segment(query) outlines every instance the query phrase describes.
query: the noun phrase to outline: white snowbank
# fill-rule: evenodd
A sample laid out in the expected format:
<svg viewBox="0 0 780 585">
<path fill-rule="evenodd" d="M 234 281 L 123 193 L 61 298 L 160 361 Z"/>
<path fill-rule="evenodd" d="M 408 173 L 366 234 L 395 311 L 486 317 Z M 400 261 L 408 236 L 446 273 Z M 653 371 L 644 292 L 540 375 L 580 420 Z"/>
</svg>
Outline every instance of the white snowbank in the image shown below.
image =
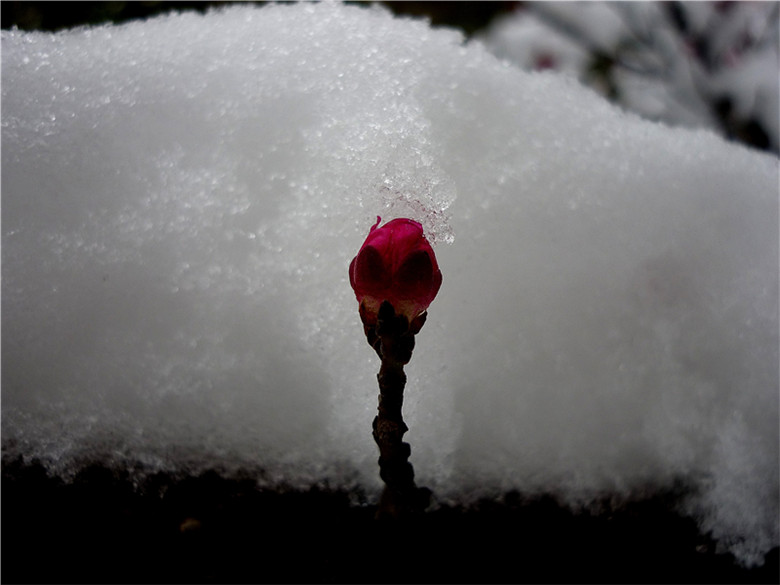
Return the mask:
<svg viewBox="0 0 780 585">
<path fill-rule="evenodd" d="M 451 32 L 373 9 L 310 3 L 169 16 L 142 22 L 55 34 L 2 32 L 2 436 L 5 450 L 41 457 L 58 473 L 68 473 L 83 456 L 142 461 L 151 468 L 261 465 L 285 481 L 379 484 L 370 427 L 376 406 L 376 356 L 365 342 L 346 268 L 378 215 L 418 218 L 434 239 L 444 281 L 409 366 L 405 410 L 417 479 L 443 498 L 465 499 L 506 489 L 553 491 L 578 504 L 604 492 L 622 494 L 683 480 L 696 489 L 689 512 L 748 565 L 778 542 L 778 160 L 725 142 L 710 133 L 675 130 L 626 115 L 564 76 L 521 73 Z"/>
</svg>

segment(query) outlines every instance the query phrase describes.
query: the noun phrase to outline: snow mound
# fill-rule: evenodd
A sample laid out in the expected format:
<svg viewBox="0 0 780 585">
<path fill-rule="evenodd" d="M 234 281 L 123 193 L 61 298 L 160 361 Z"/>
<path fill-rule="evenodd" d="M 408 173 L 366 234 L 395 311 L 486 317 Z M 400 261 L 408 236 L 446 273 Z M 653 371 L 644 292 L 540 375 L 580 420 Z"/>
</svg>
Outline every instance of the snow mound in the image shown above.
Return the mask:
<svg viewBox="0 0 780 585">
<path fill-rule="evenodd" d="M 86 457 L 139 462 L 147 468 L 258 466 L 284 482 L 326 481 L 378 488 L 375 448 L 369 430 L 376 407 L 376 357 L 365 341 L 346 270 L 377 215 L 418 219 L 435 244 L 444 281 L 409 365 L 405 410 L 417 479 L 443 497 L 463 500 L 508 489 L 559 493 L 574 505 L 605 493 L 626 494 L 683 480 L 692 489 L 688 512 L 746 564 L 755 564 L 778 542 L 778 161 L 701 131 L 675 130 L 619 111 L 568 77 L 520 72 L 450 30 L 432 30 L 426 22 L 394 18 L 384 10 L 327 3 L 248 7 L 50 34 L 2 32 L 2 433 L 4 450 L 42 459 L 56 473 L 68 474 Z"/>
</svg>

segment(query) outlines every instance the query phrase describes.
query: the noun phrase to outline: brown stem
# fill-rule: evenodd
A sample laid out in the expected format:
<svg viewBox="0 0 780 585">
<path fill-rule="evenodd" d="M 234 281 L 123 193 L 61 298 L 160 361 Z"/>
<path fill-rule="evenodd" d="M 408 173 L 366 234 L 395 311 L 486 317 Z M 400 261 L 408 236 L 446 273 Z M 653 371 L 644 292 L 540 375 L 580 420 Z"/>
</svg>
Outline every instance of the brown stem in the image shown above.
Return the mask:
<svg viewBox="0 0 780 585">
<path fill-rule="evenodd" d="M 380 308 L 376 325 L 365 325 L 367 339 L 382 360 L 380 370 L 377 377 L 380 391 L 378 413 L 373 422 L 373 437 L 379 448 L 380 476 L 386 484 L 377 513 L 377 518 L 405 518 L 421 513 L 429 504 L 430 490 L 415 486 L 413 466 L 408 461 L 411 451 L 410 445 L 402 440 L 408 428 L 402 418 L 403 394 L 406 382 L 403 366 L 410 361 L 414 344 L 414 337 L 425 321 L 425 313 L 411 323 L 402 315 L 396 315 L 391 304 L 385 301 Z"/>
</svg>

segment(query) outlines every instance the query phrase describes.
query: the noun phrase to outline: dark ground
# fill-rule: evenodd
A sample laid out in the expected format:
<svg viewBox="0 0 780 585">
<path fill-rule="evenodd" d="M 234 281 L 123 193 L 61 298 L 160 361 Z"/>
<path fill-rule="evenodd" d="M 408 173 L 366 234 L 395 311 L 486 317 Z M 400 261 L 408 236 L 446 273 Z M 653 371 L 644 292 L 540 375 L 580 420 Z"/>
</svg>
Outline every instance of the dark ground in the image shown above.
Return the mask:
<svg viewBox="0 0 780 585">
<path fill-rule="evenodd" d="M 716 555 L 714 543 L 698 532 L 695 523 L 672 512 L 676 496 L 668 494 L 626 504 L 601 515 L 577 514 L 557 505 L 553 497 L 526 499 L 515 493 L 506 494 L 502 502 L 486 501 L 468 509 L 440 506 L 410 525 L 386 525 L 373 520 L 373 506 L 351 504 L 356 494 L 318 489 L 261 491 L 252 477 L 225 478 L 212 471 L 195 477 L 152 476 L 135 488 L 126 473 L 96 465 L 85 468 L 69 483 L 48 476 L 41 464 L 4 461 L 2 472 L 2 583 L 110 583 L 241 582 L 468 583 L 779 583 L 780 570 L 778 548 L 770 552 L 763 567 L 750 570 L 738 567 L 730 555 Z"/>
</svg>

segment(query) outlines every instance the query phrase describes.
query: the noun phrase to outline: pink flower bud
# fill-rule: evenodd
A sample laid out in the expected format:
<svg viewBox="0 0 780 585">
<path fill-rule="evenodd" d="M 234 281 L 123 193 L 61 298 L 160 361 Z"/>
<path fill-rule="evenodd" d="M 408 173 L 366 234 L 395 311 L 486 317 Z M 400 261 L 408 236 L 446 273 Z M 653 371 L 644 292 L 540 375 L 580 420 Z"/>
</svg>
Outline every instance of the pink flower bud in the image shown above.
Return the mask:
<svg viewBox="0 0 780 585">
<path fill-rule="evenodd" d="M 428 307 L 438 293 L 442 280 L 433 249 L 424 236 L 421 224 L 413 220 L 402 218 L 394 219 L 378 229 L 381 219 L 378 215 L 376 224 L 372 228 L 357 255 L 351 262 L 349 270 L 350 282 L 359 303 L 364 321 L 374 324 L 379 308 L 384 300 L 391 303 L 396 313 L 405 315 L 410 323 Z"/>
</svg>

